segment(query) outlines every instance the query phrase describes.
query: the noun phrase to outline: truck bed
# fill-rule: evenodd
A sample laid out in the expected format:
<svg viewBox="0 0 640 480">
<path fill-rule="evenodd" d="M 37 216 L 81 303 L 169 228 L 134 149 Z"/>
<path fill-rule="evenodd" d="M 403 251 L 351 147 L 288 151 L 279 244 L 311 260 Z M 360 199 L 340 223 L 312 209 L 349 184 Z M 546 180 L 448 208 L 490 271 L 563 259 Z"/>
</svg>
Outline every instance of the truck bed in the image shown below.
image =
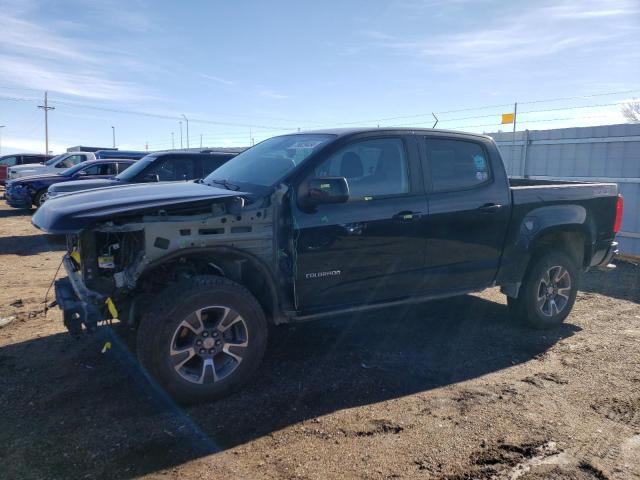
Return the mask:
<svg viewBox="0 0 640 480">
<path fill-rule="evenodd" d="M 607 205 L 616 200 L 618 192 L 617 183 L 607 183 L 547 180 L 526 179 L 509 177 L 509 183 L 514 207 L 525 204 L 548 203 L 574 203 L 589 202 L 589 204 Z M 602 201 L 603 197 L 610 199 Z"/>
<path fill-rule="evenodd" d="M 509 178 L 510 189 L 512 200 L 511 223 L 515 228 L 511 229 L 507 245 L 516 242 L 517 232 L 526 219 L 530 218 L 534 225 L 544 224 L 549 227 L 555 224 L 581 229 L 584 225 L 591 234 L 590 242 L 592 247 L 594 263 L 599 261 L 606 253 L 614 238 L 613 226 L 615 221 L 618 192 L 617 183 L 592 183 L 564 181 L 522 179 Z"/>
<path fill-rule="evenodd" d="M 538 179 L 522 178 L 508 177 L 510 187 L 525 187 L 548 186 L 570 186 L 591 185 L 589 186 L 598 185 L 612 185 L 608 183 L 594 182 L 587 182 L 563 180 L 550 180 Z"/>
</svg>

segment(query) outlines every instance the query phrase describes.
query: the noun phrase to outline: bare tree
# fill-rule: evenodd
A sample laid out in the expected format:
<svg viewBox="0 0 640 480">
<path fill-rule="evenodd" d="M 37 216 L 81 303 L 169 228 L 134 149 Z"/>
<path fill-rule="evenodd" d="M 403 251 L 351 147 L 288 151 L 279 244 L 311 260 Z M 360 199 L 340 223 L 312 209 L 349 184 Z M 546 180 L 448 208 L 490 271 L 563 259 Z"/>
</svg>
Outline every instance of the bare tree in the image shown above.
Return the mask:
<svg viewBox="0 0 640 480">
<path fill-rule="evenodd" d="M 622 112 L 624 116 L 629 122 L 634 123 L 640 123 L 640 101 L 634 100 L 629 102 L 622 107 Z"/>
</svg>

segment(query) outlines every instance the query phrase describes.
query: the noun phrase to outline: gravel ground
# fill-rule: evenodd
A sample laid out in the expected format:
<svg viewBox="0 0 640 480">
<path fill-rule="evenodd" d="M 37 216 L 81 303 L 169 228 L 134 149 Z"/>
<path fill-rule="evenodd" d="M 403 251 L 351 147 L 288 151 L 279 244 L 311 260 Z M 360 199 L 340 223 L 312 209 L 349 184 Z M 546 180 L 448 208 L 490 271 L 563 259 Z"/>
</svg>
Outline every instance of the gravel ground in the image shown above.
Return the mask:
<svg viewBox="0 0 640 480">
<path fill-rule="evenodd" d="M 1 205 L 0 210 L 0 408 L 0 477 L 9 479 L 134 478 L 301 478 L 548 479 L 640 479 L 640 266 L 620 260 L 615 272 L 590 272 L 585 277 L 573 312 L 563 327 L 554 332 L 538 332 L 516 326 L 508 318 L 504 297 L 497 290 L 395 310 L 391 309 L 274 329 L 264 364 L 252 385 L 230 398 L 182 410 L 140 372 L 127 348 L 131 335 L 121 329 L 107 329 L 78 341 L 65 334 L 57 308 L 45 313 L 43 299 L 60 262 L 64 247 L 62 239 L 43 236 L 30 224 L 30 214 Z M 113 348 L 101 351 L 108 340 Z"/>
</svg>

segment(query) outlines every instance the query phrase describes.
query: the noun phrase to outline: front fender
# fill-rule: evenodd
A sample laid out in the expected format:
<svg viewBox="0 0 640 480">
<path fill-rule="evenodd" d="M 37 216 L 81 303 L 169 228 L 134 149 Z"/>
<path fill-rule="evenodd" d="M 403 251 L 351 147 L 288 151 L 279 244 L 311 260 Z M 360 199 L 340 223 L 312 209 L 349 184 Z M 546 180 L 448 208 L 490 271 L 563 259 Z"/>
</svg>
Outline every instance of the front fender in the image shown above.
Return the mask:
<svg viewBox="0 0 640 480">
<path fill-rule="evenodd" d="M 153 275 L 158 267 L 172 263 L 182 258 L 191 258 L 196 259 L 205 257 L 209 257 L 215 259 L 247 262 L 256 269 L 265 281 L 268 289 L 264 296 L 252 291 L 259 301 L 266 296 L 269 300 L 271 308 L 270 313 L 275 323 L 281 323 L 285 321 L 280 304 L 279 297 L 280 291 L 274 270 L 263 260 L 249 252 L 229 246 L 218 245 L 218 246 L 188 248 L 176 250 L 148 264 L 144 265 L 137 279 L 138 282 Z"/>
</svg>

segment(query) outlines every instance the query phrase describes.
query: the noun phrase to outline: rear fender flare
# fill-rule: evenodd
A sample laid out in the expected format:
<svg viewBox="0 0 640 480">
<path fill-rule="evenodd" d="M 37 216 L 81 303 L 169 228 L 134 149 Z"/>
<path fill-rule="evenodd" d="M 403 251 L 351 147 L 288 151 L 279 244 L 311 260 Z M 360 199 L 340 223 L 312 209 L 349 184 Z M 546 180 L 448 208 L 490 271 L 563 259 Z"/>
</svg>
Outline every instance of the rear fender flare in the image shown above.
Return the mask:
<svg viewBox="0 0 640 480">
<path fill-rule="evenodd" d="M 530 211 L 522 220 L 511 246 L 506 246 L 503 258 L 503 264 L 496 282 L 503 287 L 503 291 L 510 296 L 516 296 L 531 259 L 545 243 L 547 239 L 557 238 L 563 240 L 570 238 L 571 234 L 577 234 L 581 236 L 584 242 L 584 249 L 582 253 L 582 258 L 576 258 L 579 267 L 586 267 L 585 259 L 590 258 L 596 233 L 596 226 L 584 207 L 573 204 L 544 206 Z M 560 247 L 575 257 L 576 253 L 567 248 L 566 241 L 562 241 Z"/>
</svg>

